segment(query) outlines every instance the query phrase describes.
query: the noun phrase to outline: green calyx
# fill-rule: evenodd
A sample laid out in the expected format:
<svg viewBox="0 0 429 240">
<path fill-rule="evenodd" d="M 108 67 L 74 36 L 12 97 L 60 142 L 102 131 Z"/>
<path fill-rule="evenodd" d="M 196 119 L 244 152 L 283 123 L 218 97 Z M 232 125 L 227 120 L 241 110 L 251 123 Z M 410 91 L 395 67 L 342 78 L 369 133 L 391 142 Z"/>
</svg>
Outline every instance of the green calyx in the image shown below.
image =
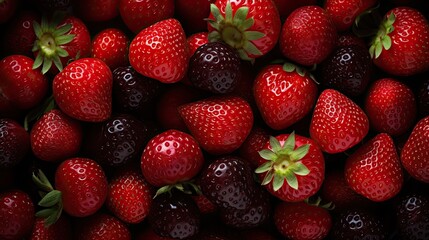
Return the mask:
<svg viewBox="0 0 429 240">
<path fill-rule="evenodd" d="M 369 50 L 371 58 L 378 58 L 383 50 L 383 49 L 388 50 L 391 48 L 392 42 L 391 37 L 388 35 L 394 31 L 394 29 L 393 22 L 394 24 L 396 18 L 394 14 L 395 13 L 391 13 L 380 25 L 379 29 L 374 39 L 372 40 L 371 45 Z"/>
<path fill-rule="evenodd" d="M 175 189 L 180 191 L 186 194 L 193 195 L 198 194 L 196 195 L 200 195 L 201 194 L 201 190 L 200 187 L 193 182 L 191 181 L 187 182 L 182 182 L 170 185 L 166 185 L 158 189 L 154 197 L 152 198 L 155 198 L 160 195 L 166 193 L 172 194 L 170 193 Z"/>
<path fill-rule="evenodd" d="M 72 27 L 72 24 L 67 24 L 60 27 L 57 27 L 63 19 L 63 13 L 55 13 L 53 17 L 52 22 L 48 22 L 47 18 L 46 16 L 42 17 L 41 23 L 33 22 L 33 27 L 37 38 L 34 44 L 32 51 L 34 52 L 38 52 L 35 60 L 33 65 L 33 69 L 36 69 L 42 66 L 42 73 L 44 74 L 49 71 L 53 63 L 57 67 L 60 72 L 64 68 L 60 59 L 69 55 L 68 53 L 62 46 L 69 43 L 74 39 L 75 35 L 69 33 Z"/>
<path fill-rule="evenodd" d="M 308 143 L 295 148 L 295 135 L 293 131 L 288 137 L 282 146 L 276 138 L 271 136 L 269 141 L 271 149 L 264 149 L 259 152 L 260 156 L 268 161 L 259 167 L 254 171 L 259 174 L 266 173 L 266 174 L 261 184 L 266 185 L 272 182 L 274 191 L 278 191 L 283 185 L 286 179 L 287 184 L 294 189 L 298 189 L 299 185 L 296 175 L 305 176 L 309 174 L 310 170 L 302 163 L 301 159 L 307 155 L 310 146 Z"/>
<path fill-rule="evenodd" d="M 322 199 L 321 197 L 313 198 L 312 197 L 305 199 L 304 202 L 310 205 L 319 207 L 323 208 L 327 210 L 334 210 L 335 208 L 335 204 L 331 202 L 326 203 L 322 203 Z"/>
<path fill-rule="evenodd" d="M 249 11 L 248 7 L 239 7 L 234 14 L 230 1 L 228 1 L 225 8 L 225 15 L 222 15 L 221 11 L 215 4 L 211 4 L 211 12 L 215 19 L 206 19 L 208 22 L 215 30 L 209 33 L 208 37 L 210 42 L 218 41 L 222 41 L 236 49 L 243 60 L 252 60 L 248 55 L 256 55 L 254 56 L 262 55 L 262 53 L 251 41 L 260 39 L 266 35 L 264 33 L 256 31 L 248 31 L 254 24 L 254 18 L 247 18 L 248 12 Z"/>
<path fill-rule="evenodd" d="M 289 62 L 285 62 L 282 67 L 284 71 L 289 73 L 296 72 L 299 76 L 304 77 L 307 75 L 310 78 L 317 84 L 321 84 L 318 82 L 317 82 L 313 74 L 310 73 L 305 69 L 294 64 Z M 317 66 L 314 66 L 314 70 L 316 67 Z"/>
</svg>

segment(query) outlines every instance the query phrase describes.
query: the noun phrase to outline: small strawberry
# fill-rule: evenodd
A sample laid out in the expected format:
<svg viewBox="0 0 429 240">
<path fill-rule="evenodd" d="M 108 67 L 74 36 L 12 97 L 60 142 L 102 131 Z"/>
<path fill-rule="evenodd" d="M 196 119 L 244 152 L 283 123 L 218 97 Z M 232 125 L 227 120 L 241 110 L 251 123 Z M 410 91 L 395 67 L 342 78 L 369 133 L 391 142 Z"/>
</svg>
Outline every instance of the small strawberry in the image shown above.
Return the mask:
<svg viewBox="0 0 429 240">
<path fill-rule="evenodd" d="M 9 169 L 15 166 L 23 160 L 28 152 L 30 148 L 30 137 L 28 133 L 19 123 L 14 120 L 10 119 L 2 118 L 0 121 L 0 168 Z"/>
<path fill-rule="evenodd" d="M 427 183 L 429 183 L 429 116 L 418 121 L 418 122 L 414 127 L 401 152 L 400 157 L 402 165 L 411 176 L 420 181 Z"/>
<path fill-rule="evenodd" d="M 259 73 L 255 80 L 253 88 L 253 92 L 255 100 L 262 117 L 267 125 L 276 130 L 285 129 L 305 117 L 312 109 L 317 99 L 318 89 L 316 83 L 308 73 L 293 64 L 285 63 L 283 66 L 278 64 L 265 67 Z"/>
<path fill-rule="evenodd" d="M 56 75 L 53 81 L 53 94 L 55 101 L 60 109 L 69 116 L 82 121 L 99 122 L 103 121 L 110 117 L 112 109 L 112 84 L 113 86 L 112 74 L 108 66 L 101 60 L 94 58 L 84 58 L 72 62 L 62 71 Z"/>
<path fill-rule="evenodd" d="M 129 48 L 129 61 L 132 67 L 138 72 L 143 75 L 160 81 L 164 83 L 172 83 L 180 81 L 185 76 L 188 65 L 188 57 L 186 37 L 185 33 L 179 21 L 173 18 L 160 21 L 144 29 L 137 34 L 132 41 Z"/>
<path fill-rule="evenodd" d="M 119 15 L 119 0 L 103 1 L 105 0 L 72 0 L 73 12 L 79 17 L 83 20 L 87 22 L 101 22 L 110 20 L 114 18 Z"/>
<path fill-rule="evenodd" d="M 362 109 L 350 99 L 338 91 L 331 89 L 326 89 L 320 94 L 315 106 L 310 125 L 310 135 L 312 139 L 316 141 L 324 152 L 331 153 L 337 153 L 342 152 L 354 146 L 362 140 L 367 134 L 369 130 L 369 122 L 368 118 Z"/>
<path fill-rule="evenodd" d="M 32 231 L 30 240 L 58 240 L 62 239 L 67 240 L 72 240 L 72 225 L 69 219 L 66 215 L 61 215 L 57 222 L 50 226 L 46 226 L 44 218 L 36 218 Z"/>
<path fill-rule="evenodd" d="M 255 169 L 261 164 L 259 163 L 264 161 L 259 154 L 259 151 L 261 151 L 269 140 L 269 135 L 270 137 L 269 131 L 261 127 L 254 126 L 248 136 L 239 149 L 239 154 L 244 160 L 248 161 L 253 169 Z"/>
<path fill-rule="evenodd" d="M 77 224 L 76 231 L 77 239 L 84 240 L 114 239 L 117 240 L 131 240 L 131 233 L 127 226 L 122 222 L 116 218 L 108 214 L 98 213 L 85 218 L 84 218 Z"/>
<path fill-rule="evenodd" d="M 376 4 L 379 0 L 353 0 L 345 1 L 339 0 L 328 0 L 324 2 L 324 8 L 330 16 L 338 31 L 344 31 L 350 29 L 354 22 L 357 17 L 366 10 Z"/>
<path fill-rule="evenodd" d="M 327 12 L 322 8 L 318 6 L 306 6 L 296 9 L 291 13 L 283 24 L 279 41 L 281 51 L 284 56 L 299 64 L 310 66 L 322 62 L 331 53 L 335 46 L 337 35 L 336 28 Z"/>
<path fill-rule="evenodd" d="M 109 28 L 101 31 L 93 38 L 92 43 L 91 56 L 103 60 L 112 70 L 118 67 L 123 66 L 127 66 L 128 62 L 128 50 L 129 40 L 123 31 L 116 28 Z"/>
<path fill-rule="evenodd" d="M 201 1 L 187 0 L 175 0 L 175 14 L 182 24 L 187 34 L 193 34 L 198 32 L 207 30 L 207 23 L 205 20 L 210 13 L 210 4 L 214 3 L 217 0 L 205 0 Z"/>
<path fill-rule="evenodd" d="M 240 97 L 228 96 L 223 97 L 213 97 L 186 104 L 179 107 L 179 113 L 190 131 L 203 149 L 212 154 L 218 155 L 230 153 L 238 149 L 245 140 L 252 128 L 253 122 L 253 113 L 248 103 Z"/>
<path fill-rule="evenodd" d="M 187 41 L 189 49 L 189 58 L 193 57 L 192 56 L 199 47 L 207 43 L 208 43 L 208 33 L 206 32 L 197 32 L 199 33 L 195 33 L 187 37 Z"/>
<path fill-rule="evenodd" d="M 380 26 L 377 34 L 373 39 L 369 50 L 374 63 L 382 70 L 390 74 L 401 76 L 409 76 L 429 70 L 429 44 L 429 22 L 419 10 L 407 7 L 396 7 L 386 13 Z"/>
</svg>

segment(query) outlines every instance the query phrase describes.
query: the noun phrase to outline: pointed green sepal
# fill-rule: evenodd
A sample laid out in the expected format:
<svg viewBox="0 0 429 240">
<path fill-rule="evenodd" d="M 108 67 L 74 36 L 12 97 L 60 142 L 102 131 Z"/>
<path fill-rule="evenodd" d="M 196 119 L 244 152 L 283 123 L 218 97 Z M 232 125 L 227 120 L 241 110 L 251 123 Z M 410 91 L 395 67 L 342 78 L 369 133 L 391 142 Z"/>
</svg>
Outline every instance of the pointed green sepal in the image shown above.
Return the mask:
<svg viewBox="0 0 429 240">
<path fill-rule="evenodd" d="M 383 47 L 385 50 L 389 50 L 390 49 L 392 44 L 391 37 L 387 35 L 382 39 L 382 43 Z"/>
<path fill-rule="evenodd" d="M 239 27 L 238 25 L 238 29 L 242 31 L 245 31 L 252 27 L 254 24 L 254 20 L 253 18 L 249 18 L 244 21 L 242 23 Z"/>
<path fill-rule="evenodd" d="M 269 171 L 272 169 L 272 162 L 270 161 L 268 162 L 266 162 L 260 166 L 256 169 L 255 168 L 255 173 L 259 174 L 262 173 Z"/>
<path fill-rule="evenodd" d="M 284 71 L 291 73 L 291 72 L 295 71 L 296 67 L 297 66 L 291 63 L 287 62 L 285 63 L 284 63 L 282 67 Z"/>
<path fill-rule="evenodd" d="M 43 209 L 36 212 L 35 216 L 37 217 L 46 219 L 46 218 L 55 213 L 56 209 L 50 208 L 46 208 L 48 209 Z"/>
<path fill-rule="evenodd" d="M 287 138 L 284 143 L 282 151 L 282 153 L 287 154 L 294 150 L 295 146 L 295 134 L 293 131 Z"/>
<path fill-rule="evenodd" d="M 71 42 L 74 39 L 75 35 L 73 34 L 67 34 L 69 35 L 64 35 L 56 37 L 55 39 L 58 45 L 64 45 Z"/>
<path fill-rule="evenodd" d="M 233 12 L 232 7 L 230 1 L 227 1 L 227 3 L 225 9 L 225 21 L 228 22 L 232 22 L 233 20 Z"/>
<path fill-rule="evenodd" d="M 210 10 L 212 14 L 216 20 L 217 21 L 219 22 L 224 21 L 224 18 L 221 13 L 219 9 L 216 5 L 212 3 L 210 6 Z"/>
<path fill-rule="evenodd" d="M 303 145 L 302 145 L 297 148 L 290 153 L 290 157 L 292 161 L 296 161 L 301 159 L 306 156 L 309 151 L 310 144 L 305 144 Z"/>
<path fill-rule="evenodd" d="M 249 41 L 246 41 L 243 46 L 243 49 L 249 54 L 255 55 L 259 56 L 257 55 L 262 55 L 262 53 L 254 44 Z"/>
<path fill-rule="evenodd" d="M 264 37 L 266 35 L 261 32 L 255 31 L 245 31 L 244 34 L 247 40 L 257 40 Z"/>
<path fill-rule="evenodd" d="M 43 55 L 39 52 L 37 55 L 32 67 L 32 69 L 36 69 L 40 67 L 43 63 Z"/>
<path fill-rule="evenodd" d="M 48 192 L 38 203 L 39 206 L 44 207 L 51 207 L 57 204 L 61 201 L 61 195 L 62 195 L 60 191 L 56 190 L 51 190 L 53 191 Z"/>
<path fill-rule="evenodd" d="M 265 176 L 261 184 L 262 185 L 266 185 L 268 184 L 273 180 L 274 176 L 274 171 L 269 171 Z"/>
<path fill-rule="evenodd" d="M 276 191 L 277 191 L 283 186 L 284 182 L 284 177 L 280 176 L 281 175 L 274 174 L 273 183 L 273 190 Z"/>
<path fill-rule="evenodd" d="M 296 163 L 291 166 L 291 171 L 295 174 L 301 176 L 305 176 L 309 174 L 310 172 L 310 171 L 303 163 L 299 162 Z"/>
<path fill-rule="evenodd" d="M 270 136 L 269 139 L 270 146 L 273 152 L 279 152 L 282 148 L 281 144 L 280 143 L 277 138 L 276 138 L 272 136 Z"/>
<path fill-rule="evenodd" d="M 296 176 L 292 171 L 288 171 L 285 175 L 286 181 L 288 185 L 292 188 L 296 190 L 298 189 L 298 181 Z"/>
<path fill-rule="evenodd" d="M 71 24 L 67 24 L 57 29 L 53 32 L 53 36 L 56 37 L 63 35 L 67 33 L 71 30 L 72 26 Z"/>
<path fill-rule="evenodd" d="M 42 74 L 46 74 L 48 72 L 52 65 L 52 59 L 45 57 L 43 63 L 42 70 Z"/>
<path fill-rule="evenodd" d="M 259 150 L 259 155 L 264 159 L 269 161 L 273 161 L 277 159 L 277 154 L 274 152 L 268 149 L 264 149 L 260 151 Z"/>
<path fill-rule="evenodd" d="M 248 12 L 248 7 L 240 7 L 236 12 L 233 18 L 233 24 L 236 25 L 241 25 L 246 19 Z"/>
<path fill-rule="evenodd" d="M 33 22 L 33 29 L 37 38 L 40 39 L 43 33 L 42 28 L 41 30 L 41 26 L 38 22 L 34 21 Z"/>
</svg>

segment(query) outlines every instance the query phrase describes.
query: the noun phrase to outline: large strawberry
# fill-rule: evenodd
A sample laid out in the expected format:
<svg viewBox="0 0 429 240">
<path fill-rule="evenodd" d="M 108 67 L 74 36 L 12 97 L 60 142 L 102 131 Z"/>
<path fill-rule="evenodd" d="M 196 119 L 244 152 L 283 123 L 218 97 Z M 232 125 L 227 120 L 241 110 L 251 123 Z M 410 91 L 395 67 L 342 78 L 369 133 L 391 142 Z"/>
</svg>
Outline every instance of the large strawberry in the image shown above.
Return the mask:
<svg viewBox="0 0 429 240">
<path fill-rule="evenodd" d="M 209 41 L 222 41 L 226 43 L 237 50 L 242 59 L 249 60 L 264 55 L 272 49 L 273 49 L 279 37 L 281 24 L 279 14 L 275 5 L 271 0 L 240 1 L 236 0 L 218 0 L 210 6 L 211 13 L 208 18 L 209 28 Z"/>
<path fill-rule="evenodd" d="M 415 126 L 411 133 L 411 134 L 402 149 L 400 157 L 403 166 L 411 176 L 420 181 L 427 183 L 429 183 L 429 115 L 419 121 Z"/>
<path fill-rule="evenodd" d="M 112 88 L 113 82 L 112 77 L 112 73 L 108 66 L 101 60 L 94 58 L 84 58 L 72 62 L 61 72 L 55 76 L 53 83 L 53 95 L 56 102 L 61 110 L 68 115 L 74 118 L 82 121 L 99 122 L 106 120 L 111 115 L 112 107 Z"/>
<path fill-rule="evenodd" d="M 145 76 L 156 79 L 164 83 L 172 83 L 180 81 L 185 76 L 188 65 L 188 57 L 186 35 L 179 21 L 173 18 L 170 18 L 156 23 L 144 29 L 138 33 L 132 41 L 129 48 L 129 61 L 131 65 L 136 71 Z"/>
<path fill-rule="evenodd" d="M 286 62 L 283 66 L 278 64 L 268 66 L 261 70 L 255 80 L 253 90 L 256 103 L 266 124 L 272 128 L 277 130 L 284 129 L 299 121 L 311 111 L 317 99 L 318 89 L 315 82 L 310 74 L 298 67 Z"/>
<path fill-rule="evenodd" d="M 409 76 L 429 70 L 429 24 L 427 20 L 419 10 L 407 7 L 396 7 L 385 14 L 383 22 L 381 23 L 377 34 L 374 38 L 370 49 L 370 53 L 375 64 L 384 71 L 390 74 L 402 76 Z"/>
<path fill-rule="evenodd" d="M 337 0 L 328 0 L 324 2 L 324 7 L 326 11 L 330 16 L 336 27 L 338 31 L 344 31 L 349 29 L 353 24 L 357 16 L 358 16 L 363 12 L 374 5 L 378 0 L 351 0 L 347 1 Z"/>
<path fill-rule="evenodd" d="M 338 91 L 331 89 L 326 89 L 320 94 L 315 106 L 310 126 L 310 135 L 312 139 L 316 141 L 324 152 L 331 153 L 337 153 L 342 152 L 352 147 L 361 141 L 365 137 L 369 130 L 369 122 L 367 117 L 363 110 L 355 103 L 350 99 Z"/>
</svg>

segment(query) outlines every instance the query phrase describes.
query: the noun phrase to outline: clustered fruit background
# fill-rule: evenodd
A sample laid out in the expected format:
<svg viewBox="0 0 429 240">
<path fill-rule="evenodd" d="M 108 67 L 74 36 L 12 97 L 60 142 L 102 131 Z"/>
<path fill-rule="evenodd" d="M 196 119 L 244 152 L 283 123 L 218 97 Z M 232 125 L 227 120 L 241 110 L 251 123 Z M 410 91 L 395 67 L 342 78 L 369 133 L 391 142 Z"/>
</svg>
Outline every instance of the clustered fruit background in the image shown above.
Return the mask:
<svg viewBox="0 0 429 240">
<path fill-rule="evenodd" d="M 425 0 L 305 0 L 300 1 L 280 0 L 231 1 L 223 0 L 0 0 L 1 57 L 0 68 L 0 239 L 326 239 L 429 239 L 429 2 Z"/>
</svg>

